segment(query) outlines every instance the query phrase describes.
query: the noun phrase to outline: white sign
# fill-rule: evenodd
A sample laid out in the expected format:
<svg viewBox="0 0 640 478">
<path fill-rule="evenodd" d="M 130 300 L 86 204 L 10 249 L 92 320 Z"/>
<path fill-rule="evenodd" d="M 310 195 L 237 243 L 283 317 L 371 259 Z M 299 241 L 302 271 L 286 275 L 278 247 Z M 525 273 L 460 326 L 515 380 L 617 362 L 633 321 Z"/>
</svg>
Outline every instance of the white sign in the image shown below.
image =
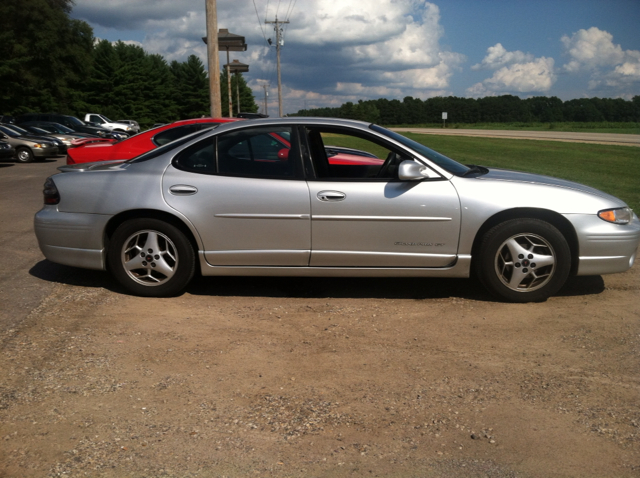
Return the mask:
<svg viewBox="0 0 640 478">
<path fill-rule="evenodd" d="M 442 118 L 443 120 L 447 120 L 448 119 L 447 116 L 447 112 L 443 112 L 442 114 Z"/>
</svg>

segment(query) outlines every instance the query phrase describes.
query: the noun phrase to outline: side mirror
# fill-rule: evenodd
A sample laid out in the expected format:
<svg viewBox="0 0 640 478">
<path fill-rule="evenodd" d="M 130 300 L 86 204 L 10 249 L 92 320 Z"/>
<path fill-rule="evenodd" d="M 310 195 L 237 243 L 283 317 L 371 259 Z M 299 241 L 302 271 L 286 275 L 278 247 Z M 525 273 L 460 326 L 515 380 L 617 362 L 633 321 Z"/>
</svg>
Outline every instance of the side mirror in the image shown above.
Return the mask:
<svg viewBox="0 0 640 478">
<path fill-rule="evenodd" d="M 284 161 L 288 160 L 290 150 L 286 148 L 283 148 L 278 151 L 278 159 L 282 161 Z"/>
<path fill-rule="evenodd" d="M 400 180 L 418 181 L 427 178 L 434 177 L 430 169 L 422 164 L 412 160 L 406 160 L 399 164 L 398 176 Z"/>
</svg>

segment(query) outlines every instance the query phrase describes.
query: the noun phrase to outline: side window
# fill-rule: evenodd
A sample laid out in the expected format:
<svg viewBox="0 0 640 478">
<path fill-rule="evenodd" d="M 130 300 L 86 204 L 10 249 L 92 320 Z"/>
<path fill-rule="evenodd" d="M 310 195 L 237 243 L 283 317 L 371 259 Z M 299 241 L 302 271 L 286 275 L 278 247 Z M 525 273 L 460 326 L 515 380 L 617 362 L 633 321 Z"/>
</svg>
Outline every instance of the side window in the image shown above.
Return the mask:
<svg viewBox="0 0 640 478">
<path fill-rule="evenodd" d="M 295 141 L 290 141 L 292 134 L 292 127 L 266 126 L 239 130 L 219 135 L 217 148 L 218 158 L 218 174 L 225 175 L 261 178 L 272 178 L 291 179 L 297 176 L 300 165 L 298 149 Z"/>
<path fill-rule="evenodd" d="M 99 116 L 95 115 L 90 115 L 90 122 L 96 123 L 99 124 L 103 124 L 104 122 Z"/>
<path fill-rule="evenodd" d="M 215 151 L 215 136 L 205 139 L 189 147 L 179 154 L 174 160 L 173 165 L 178 169 L 197 173 L 212 174 L 216 172 Z"/>
<path fill-rule="evenodd" d="M 320 179 L 353 180 L 384 180 L 397 179 L 397 169 L 401 161 L 408 158 L 393 150 L 387 145 L 361 132 L 339 128 L 308 127 L 307 131 L 310 153 L 316 177 Z"/>
<path fill-rule="evenodd" d="M 196 125 L 184 125 L 165 130 L 155 135 L 152 140 L 157 146 L 161 146 L 187 135 L 192 133 L 196 131 Z"/>
</svg>

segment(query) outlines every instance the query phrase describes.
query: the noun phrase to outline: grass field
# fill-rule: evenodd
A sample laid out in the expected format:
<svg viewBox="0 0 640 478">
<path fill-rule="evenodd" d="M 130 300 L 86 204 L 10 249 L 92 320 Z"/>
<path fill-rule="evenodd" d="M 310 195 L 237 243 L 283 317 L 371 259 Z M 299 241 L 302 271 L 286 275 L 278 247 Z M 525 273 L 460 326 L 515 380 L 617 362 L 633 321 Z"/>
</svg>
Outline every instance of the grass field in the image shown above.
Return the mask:
<svg viewBox="0 0 640 478">
<path fill-rule="evenodd" d="M 477 129 L 500 130 L 537 131 L 581 132 L 604 133 L 629 134 L 640 134 L 640 123 L 632 122 L 569 122 L 547 123 L 533 123 L 516 122 L 512 123 L 492 123 L 470 124 L 446 123 L 447 129 Z M 409 127 L 442 128 L 442 123 L 435 123 L 431 124 L 409 125 L 406 124 L 390 126 Z"/>
<path fill-rule="evenodd" d="M 614 195 L 624 200 L 636 213 L 640 211 L 640 148 L 635 147 L 540 141 L 424 135 L 408 133 L 405 135 L 464 164 L 473 164 L 511 169 L 548 175 L 583 183 Z"/>
<path fill-rule="evenodd" d="M 640 209 L 640 148 L 636 147 L 530 140 L 501 139 L 403 133 L 406 136 L 435 150 L 463 164 L 472 164 L 516 170 L 547 175 L 582 183 L 604 191 L 622 199 L 638 213 Z M 360 143 L 334 135 L 326 140 L 328 144 L 367 150 Z"/>
</svg>

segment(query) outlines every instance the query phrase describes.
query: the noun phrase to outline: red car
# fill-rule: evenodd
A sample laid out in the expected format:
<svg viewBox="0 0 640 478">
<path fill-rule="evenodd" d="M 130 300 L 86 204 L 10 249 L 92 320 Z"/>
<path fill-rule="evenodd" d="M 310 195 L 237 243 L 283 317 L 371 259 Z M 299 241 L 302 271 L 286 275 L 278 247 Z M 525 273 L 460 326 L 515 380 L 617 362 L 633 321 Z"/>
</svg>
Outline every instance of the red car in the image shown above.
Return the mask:
<svg viewBox="0 0 640 478">
<path fill-rule="evenodd" d="M 198 118 L 173 122 L 141 133 L 116 143 L 103 143 L 85 144 L 70 148 L 67 152 L 67 164 L 73 164 L 109 160 L 124 160 L 133 158 L 143 153 L 204 128 L 210 127 L 212 123 L 216 124 L 230 122 L 239 120 L 232 118 Z"/>
<path fill-rule="evenodd" d="M 72 164 L 111 160 L 127 160 L 177 139 L 209 126 L 213 123 L 224 123 L 239 120 L 231 118 L 199 118 L 179 121 L 158 127 L 138 134 L 127 139 L 113 144 L 103 143 L 81 145 L 67 150 L 67 164 Z M 330 146 L 326 146 L 325 150 L 330 164 L 355 165 L 380 165 L 385 161 L 368 152 L 349 148 Z M 281 160 L 287 160 L 290 147 L 289 139 L 273 133 L 271 137 L 283 147 L 278 155 Z"/>
</svg>

